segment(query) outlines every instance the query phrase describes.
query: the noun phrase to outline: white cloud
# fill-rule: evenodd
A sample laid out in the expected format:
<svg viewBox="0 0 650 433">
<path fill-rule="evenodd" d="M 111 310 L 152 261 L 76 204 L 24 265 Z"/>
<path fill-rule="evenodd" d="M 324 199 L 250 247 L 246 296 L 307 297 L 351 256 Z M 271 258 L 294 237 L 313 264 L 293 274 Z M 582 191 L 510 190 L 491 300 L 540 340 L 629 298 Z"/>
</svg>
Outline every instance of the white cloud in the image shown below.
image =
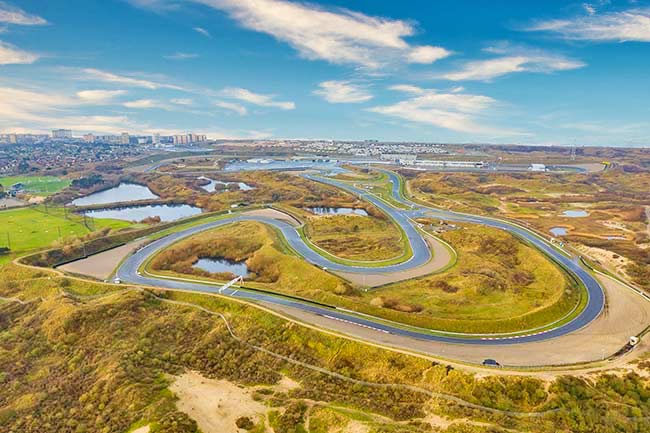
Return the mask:
<svg viewBox="0 0 650 433">
<path fill-rule="evenodd" d="M 527 48 L 507 46 L 503 47 L 490 47 L 484 51 L 494 54 L 500 54 L 500 57 L 484 60 L 467 62 L 460 70 L 444 74 L 438 77 L 454 81 L 473 80 L 480 80 L 487 81 L 508 74 L 520 72 L 530 72 L 547 73 L 577 69 L 586 66 L 583 62 L 541 50 Z"/>
<path fill-rule="evenodd" d="M 92 131 L 100 133 L 112 133 L 129 127 L 135 130 L 136 126 L 127 116 L 104 116 L 100 115 L 92 116 L 79 115 L 73 110 L 88 103 L 77 97 L 70 97 L 61 93 L 38 90 L 7 87 L 0 87 L 0 128 L 7 130 L 18 130 L 25 128 L 31 131 L 46 131 L 53 128 L 68 128 L 78 131 Z"/>
<path fill-rule="evenodd" d="M 408 54 L 407 58 L 410 63 L 429 64 L 449 56 L 451 52 L 441 47 L 427 46 L 419 46 L 412 49 Z"/>
<path fill-rule="evenodd" d="M 424 89 L 409 85 L 392 86 L 392 89 L 408 93 L 414 96 L 395 104 L 370 108 L 369 110 L 373 112 L 410 121 L 434 126 L 455 131 L 480 135 L 506 136 L 511 135 L 518 135 L 522 133 L 487 126 L 478 121 L 478 117 L 483 113 L 496 105 L 496 101 L 488 96 L 456 93 L 443 93 L 433 89 Z"/>
<path fill-rule="evenodd" d="M 138 99 L 140 100 L 128 101 L 123 104 L 126 108 L 140 109 L 161 108 L 158 102 L 151 99 Z"/>
<path fill-rule="evenodd" d="M 591 16 L 596 14 L 596 8 L 591 4 L 587 3 L 583 3 L 583 8 L 587 14 Z"/>
<path fill-rule="evenodd" d="M 124 75 L 120 75 L 109 72 L 91 68 L 82 69 L 82 78 L 104 82 L 124 85 L 134 87 L 146 88 L 151 90 L 155 90 L 163 88 L 177 90 L 186 90 L 181 87 L 171 84 L 154 81 L 147 79 Z"/>
<path fill-rule="evenodd" d="M 412 47 L 403 39 L 416 33 L 414 27 L 409 21 L 367 16 L 361 13 L 343 9 L 329 10 L 311 4 L 294 2 L 283 0 L 192 0 L 226 12 L 244 28 L 268 34 L 292 46 L 305 58 L 325 60 L 332 63 L 356 65 L 374 69 L 392 61 L 423 62 L 429 63 L 445 55 L 446 50 L 435 47 Z"/>
<path fill-rule="evenodd" d="M 192 99 L 186 98 L 175 98 L 170 100 L 171 103 L 178 105 L 186 106 L 190 106 L 194 104 L 194 102 Z"/>
<path fill-rule="evenodd" d="M 15 64 L 31 64 L 35 62 L 39 59 L 38 55 L 33 53 L 22 50 L 10 44 L 5 43 L 0 40 L 0 65 Z"/>
<path fill-rule="evenodd" d="M 172 60 L 184 60 L 193 59 L 199 57 L 199 55 L 195 53 L 176 52 L 172 54 L 163 56 L 165 59 Z"/>
<path fill-rule="evenodd" d="M 87 101 L 93 103 L 101 103 L 108 102 L 119 96 L 125 95 L 127 92 L 124 90 L 85 90 L 77 92 L 76 96 L 82 100 Z"/>
<path fill-rule="evenodd" d="M 327 101 L 331 103 L 358 103 L 367 101 L 373 98 L 373 95 L 368 92 L 365 88 L 348 81 L 326 81 L 319 84 L 319 89 L 315 90 L 313 93 L 322 97 Z"/>
<path fill-rule="evenodd" d="M 573 40 L 608 41 L 615 41 L 622 42 L 629 41 L 650 42 L 650 8 L 641 8 L 600 14 L 595 13 L 584 16 L 579 16 L 569 19 L 559 19 L 543 21 L 534 24 L 526 29 L 530 31 L 545 31 L 555 33 L 566 39 Z"/>
<path fill-rule="evenodd" d="M 231 87 L 224 89 L 220 92 L 220 95 L 227 98 L 235 99 L 250 103 L 259 106 L 279 108 L 285 110 L 291 110 L 295 109 L 295 104 L 292 102 L 274 101 L 274 95 L 267 95 L 254 93 L 247 89 Z"/>
<path fill-rule="evenodd" d="M 425 89 L 423 89 L 419 87 L 414 85 L 404 84 L 397 84 L 399 85 L 394 85 L 389 87 L 390 90 L 414 94 L 421 94 L 425 93 Z"/>
<path fill-rule="evenodd" d="M 194 27 L 193 30 L 206 37 L 211 38 L 211 34 L 205 29 L 201 27 Z"/>
<path fill-rule="evenodd" d="M 46 20 L 38 16 L 27 13 L 21 9 L 10 5 L 4 2 L 0 1 L 0 23 L 4 23 L 16 25 L 24 25 L 28 26 L 37 25 L 43 25 L 48 24 Z"/>
<path fill-rule="evenodd" d="M 235 112 L 240 115 L 247 115 L 247 109 L 243 105 L 231 102 L 217 100 L 215 101 L 214 102 L 215 106 L 228 110 Z"/>
</svg>

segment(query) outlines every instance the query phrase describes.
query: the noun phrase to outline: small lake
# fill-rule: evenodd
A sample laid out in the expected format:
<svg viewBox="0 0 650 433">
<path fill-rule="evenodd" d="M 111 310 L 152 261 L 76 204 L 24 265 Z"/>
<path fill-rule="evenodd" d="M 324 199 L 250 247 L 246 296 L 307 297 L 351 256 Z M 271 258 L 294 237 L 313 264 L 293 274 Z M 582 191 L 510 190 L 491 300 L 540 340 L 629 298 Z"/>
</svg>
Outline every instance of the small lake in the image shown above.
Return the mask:
<svg viewBox="0 0 650 433">
<path fill-rule="evenodd" d="M 318 215 L 353 215 L 368 216 L 368 213 L 363 209 L 340 207 L 336 208 L 332 207 L 311 207 L 313 208 L 306 208 L 311 212 Z"/>
<path fill-rule="evenodd" d="M 225 182 L 211 179 L 203 177 L 211 182 L 209 184 L 200 186 L 206 191 L 209 192 L 214 192 L 217 190 L 216 185 L 223 185 L 224 189 L 228 189 L 229 185 L 233 184 L 237 185 L 240 191 L 249 191 L 255 188 L 243 182 Z"/>
<path fill-rule="evenodd" d="M 193 267 L 212 273 L 231 273 L 237 276 L 246 276 L 248 273 L 247 265 L 243 262 L 237 262 L 225 259 L 201 258 L 193 266 Z"/>
<path fill-rule="evenodd" d="M 86 206 L 106 204 L 154 199 L 160 198 L 157 195 L 153 194 L 148 187 L 141 185 L 129 183 L 122 183 L 117 186 L 106 190 L 101 191 L 82 197 L 76 199 L 71 202 L 72 205 L 81 206 Z"/>
<path fill-rule="evenodd" d="M 200 208 L 188 205 L 148 205 L 146 206 L 135 206 L 111 209 L 101 209 L 84 212 L 85 215 L 94 218 L 113 219 L 139 222 L 146 218 L 158 216 L 161 218 L 161 222 L 166 222 L 173 221 L 202 213 Z"/>
<path fill-rule="evenodd" d="M 624 240 L 628 239 L 624 236 L 610 235 L 611 236 L 606 236 L 606 239 L 609 240 Z"/>
<path fill-rule="evenodd" d="M 554 227 L 550 229 L 550 232 L 555 236 L 563 236 L 567 235 L 567 228 L 563 227 Z"/>
<path fill-rule="evenodd" d="M 567 217 L 574 218 L 586 217 L 590 214 L 586 211 L 582 210 L 566 210 L 568 211 L 564 211 L 562 215 Z"/>
</svg>

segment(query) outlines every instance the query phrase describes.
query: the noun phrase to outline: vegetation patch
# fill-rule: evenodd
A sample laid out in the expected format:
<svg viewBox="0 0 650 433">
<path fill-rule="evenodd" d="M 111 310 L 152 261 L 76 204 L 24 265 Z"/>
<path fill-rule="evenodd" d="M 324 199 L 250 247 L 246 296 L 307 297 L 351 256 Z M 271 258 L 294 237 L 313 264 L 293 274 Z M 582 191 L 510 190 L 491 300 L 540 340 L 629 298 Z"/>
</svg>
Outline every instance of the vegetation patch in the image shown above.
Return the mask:
<svg viewBox="0 0 650 433">
<path fill-rule="evenodd" d="M 280 234 L 271 228 L 256 222 L 238 222 L 221 227 L 181 241 L 156 255 L 149 264 L 150 269 L 161 275 L 190 275 L 222 281 L 233 279 L 233 275 L 211 274 L 192 265 L 202 258 L 223 258 L 235 261 L 245 261 L 250 272 L 245 285 L 339 306 L 405 324 L 444 331 L 475 333 L 496 333 L 513 332 L 546 325 L 565 316 L 577 307 L 582 299 L 582 290 L 570 283 L 561 269 L 543 255 L 505 232 L 477 225 L 468 225 L 442 235 L 443 239 L 453 245 L 459 253 L 458 264 L 445 272 L 418 279 L 393 284 L 368 292 L 357 289 L 340 279 L 307 263 L 287 249 Z"/>
<path fill-rule="evenodd" d="M 251 396 L 265 406 L 270 425 L 289 431 L 329 432 L 353 426 L 358 431 L 421 433 L 441 430 L 447 433 L 500 431 L 505 424 L 510 430 L 549 433 L 560 431 L 608 433 L 622 431 L 643 431 L 650 427 L 650 384 L 647 376 L 634 373 L 607 374 L 595 373 L 587 377 L 564 377 L 548 382 L 535 378 L 515 376 L 476 376 L 439 363 L 346 340 L 297 325 L 254 308 L 204 294 L 160 293 L 129 291 L 104 297 L 61 297 L 58 291 L 26 305 L 8 301 L 0 305 L 0 431 L 19 432 L 67 431 L 124 432 L 136 426 L 149 425 L 152 432 L 196 433 L 199 425 L 177 407 L 170 377 L 192 370 L 209 379 L 226 380 L 237 385 L 262 387 Z M 1 281 L 43 277 L 28 268 L 0 267 Z M 0 288 L 0 296 L 26 298 L 21 287 Z M 286 374 L 302 386 L 287 390 L 277 386 Z M 455 422 L 441 428 L 431 422 L 435 415 Z M 233 338 L 222 319 L 211 312 L 224 314 L 237 338 Z M 65 289 L 81 292 L 76 279 Z M 506 411 L 535 412 L 537 416 L 518 415 Z M 313 366 L 333 375 L 305 367 Z M 444 396 L 459 398 L 455 402 Z"/>
<path fill-rule="evenodd" d="M 353 260 L 376 261 L 391 259 L 405 254 L 405 239 L 403 239 L 401 230 L 391 221 L 386 218 L 381 218 L 352 215 L 333 215 L 331 216 L 308 216 L 305 228 L 305 235 L 316 245 L 337 257 Z"/>
<path fill-rule="evenodd" d="M 352 292 L 352 288 L 342 280 L 305 262 L 302 258 L 293 255 L 281 237 L 275 230 L 260 223 L 246 221 L 226 225 L 183 240 L 156 255 L 149 264 L 150 268 L 158 272 L 167 272 L 211 278 L 220 281 L 235 278 L 232 274 L 212 274 L 192 266 L 200 258 L 223 258 L 235 261 L 245 261 L 250 273 L 246 278 L 248 284 L 258 287 L 302 297 L 317 298 L 323 293 L 348 294 Z"/>
</svg>

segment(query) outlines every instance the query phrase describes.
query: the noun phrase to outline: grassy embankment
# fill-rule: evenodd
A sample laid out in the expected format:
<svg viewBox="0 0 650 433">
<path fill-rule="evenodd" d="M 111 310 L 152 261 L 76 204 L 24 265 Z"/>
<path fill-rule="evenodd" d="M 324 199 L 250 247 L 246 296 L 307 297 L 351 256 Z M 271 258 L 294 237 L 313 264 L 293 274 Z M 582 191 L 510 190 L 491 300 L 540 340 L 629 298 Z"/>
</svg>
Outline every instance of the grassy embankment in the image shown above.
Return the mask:
<svg viewBox="0 0 650 433">
<path fill-rule="evenodd" d="M 549 324 L 564 317 L 583 300 L 581 290 L 571 285 L 561 270 L 541 254 L 504 232 L 478 226 L 469 226 L 457 231 L 445 233 L 442 238 L 454 245 L 459 255 L 458 264 L 445 272 L 414 280 L 394 284 L 369 292 L 356 289 L 338 278 L 315 267 L 294 256 L 284 248 L 279 234 L 259 223 L 247 222 L 227 226 L 181 241 L 154 257 L 147 268 L 153 273 L 171 276 L 191 276 L 225 282 L 235 276 L 212 274 L 191 267 L 198 258 L 219 257 L 246 262 L 251 273 L 245 285 L 339 306 L 403 324 L 452 332 L 485 333 L 515 332 Z"/>
<path fill-rule="evenodd" d="M 17 255 L 51 246 L 56 243 L 63 244 L 76 238 L 90 234 L 94 230 L 99 230 L 107 228 L 114 229 L 121 229 L 131 226 L 131 223 L 124 221 L 97 219 L 89 219 L 89 225 L 85 225 L 82 217 L 65 211 L 64 208 L 48 206 L 34 206 L 25 208 L 4 210 L 0 212 L 0 246 L 8 246 L 11 254 L 0 256 L 0 263 L 7 262 Z"/>
<path fill-rule="evenodd" d="M 327 432 L 347 428 L 355 431 L 419 433 L 438 431 L 484 433 L 508 430 L 547 433 L 562 431 L 603 433 L 644 430 L 650 427 L 650 381 L 646 374 L 596 374 L 580 378 L 562 377 L 549 381 L 519 376 L 476 376 L 426 359 L 393 352 L 305 328 L 255 308 L 218 297 L 184 293 L 152 293 L 122 290 L 126 288 L 52 276 L 52 271 L 35 271 L 10 265 L 0 267 L 0 296 L 31 301 L 24 304 L 9 302 L 0 303 L 0 430 L 25 432 L 62 431 L 124 432 L 137 426 L 150 425 L 152 432 L 197 433 L 197 423 L 176 408 L 176 398 L 168 388 L 174 376 L 191 369 L 206 377 L 226 380 L 241 386 L 259 385 L 252 397 L 263 405 L 262 414 L 252 419 L 254 432 L 262 432 L 267 421 L 278 432 Z M 276 386 L 284 375 L 300 383 L 297 388 L 289 389 Z M 236 339 L 230 333 L 223 320 L 214 313 L 224 314 Z M 647 371 L 648 363 L 643 361 L 637 368 Z M 61 290 L 70 295 L 60 297 Z"/>
</svg>

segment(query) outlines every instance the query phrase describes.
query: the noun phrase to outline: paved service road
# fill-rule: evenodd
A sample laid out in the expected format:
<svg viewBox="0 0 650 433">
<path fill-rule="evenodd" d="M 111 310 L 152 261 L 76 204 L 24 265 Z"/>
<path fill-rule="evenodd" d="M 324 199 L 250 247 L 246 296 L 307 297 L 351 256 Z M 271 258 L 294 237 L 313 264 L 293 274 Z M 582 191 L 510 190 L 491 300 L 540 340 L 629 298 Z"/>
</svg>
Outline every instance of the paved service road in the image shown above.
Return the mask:
<svg viewBox="0 0 650 433">
<path fill-rule="evenodd" d="M 270 303 L 280 307 L 287 306 L 322 316 L 387 333 L 432 341 L 480 345 L 492 345 L 513 344 L 540 341 L 564 335 L 579 330 L 597 318 L 604 305 L 604 292 L 598 281 L 575 261 L 561 253 L 539 236 L 515 224 L 486 217 L 452 212 L 430 208 L 413 203 L 401 196 L 400 179 L 396 173 L 386 171 L 392 181 L 394 198 L 408 206 L 408 210 L 395 209 L 377 197 L 351 185 L 332 179 L 306 175 L 307 178 L 343 189 L 370 202 L 392 217 L 402 228 L 408 237 L 413 253 L 408 261 L 380 268 L 375 267 L 349 266 L 333 262 L 317 253 L 304 242 L 294 227 L 283 221 L 261 216 L 239 216 L 206 223 L 177 232 L 157 240 L 137 251 L 123 262 L 115 275 L 125 282 L 168 288 L 220 294 L 248 300 Z M 412 220 L 419 217 L 429 217 L 451 221 L 481 224 L 507 231 L 525 240 L 545 253 L 583 283 L 587 289 L 588 297 L 587 305 L 579 315 L 566 324 L 547 330 L 523 335 L 474 338 L 442 332 L 432 333 L 403 328 L 361 317 L 342 309 L 331 308 L 276 295 L 233 287 L 220 291 L 220 284 L 205 284 L 177 279 L 164 279 L 149 275 L 141 275 L 138 271 L 150 256 L 183 238 L 236 221 L 255 221 L 267 224 L 279 229 L 291 247 L 312 264 L 335 271 L 354 272 L 392 272 L 415 268 L 427 262 L 432 257 L 427 245 Z"/>
</svg>

